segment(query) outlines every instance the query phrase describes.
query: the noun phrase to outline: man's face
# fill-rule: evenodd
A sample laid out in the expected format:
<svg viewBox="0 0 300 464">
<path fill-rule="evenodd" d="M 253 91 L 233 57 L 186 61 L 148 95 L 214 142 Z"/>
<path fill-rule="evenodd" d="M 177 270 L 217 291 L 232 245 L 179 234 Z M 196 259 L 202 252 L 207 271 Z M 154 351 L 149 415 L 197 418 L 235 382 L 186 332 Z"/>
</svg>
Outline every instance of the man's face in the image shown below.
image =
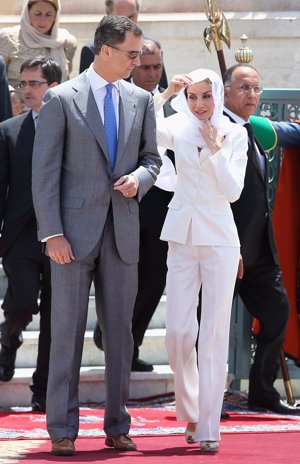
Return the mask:
<svg viewBox="0 0 300 464">
<path fill-rule="evenodd" d="M 261 82 L 257 73 L 254 69 L 246 67 L 239 67 L 233 71 L 231 83 L 228 89 L 225 85 L 225 95 L 224 99 L 225 105 L 228 109 L 246 121 L 248 120 L 249 116 L 255 113 L 260 100 L 260 94 L 255 92 L 256 89 L 261 87 Z M 249 89 L 246 92 L 245 89 Z"/>
<path fill-rule="evenodd" d="M 113 7 L 112 14 L 115 15 L 120 15 L 125 16 L 132 20 L 133 22 L 137 22 L 138 13 L 135 0 L 116 0 Z"/>
<path fill-rule="evenodd" d="M 23 96 L 27 106 L 35 112 L 39 112 L 44 94 L 48 90 L 49 86 L 46 80 L 42 75 L 40 67 L 36 68 L 24 69 L 21 75 L 21 82 L 25 85 L 22 89 Z M 33 84 L 36 83 L 37 87 L 30 86 L 30 84 Z"/>
<path fill-rule="evenodd" d="M 150 92 L 154 90 L 160 81 L 162 75 L 163 65 L 163 60 L 162 55 L 160 51 L 156 53 L 143 55 L 140 56 L 140 65 L 134 68 L 131 75 L 133 79 L 134 84 Z"/>
<path fill-rule="evenodd" d="M 140 65 L 140 54 L 134 58 L 129 57 L 130 52 L 140 52 L 142 48 L 142 37 L 138 37 L 134 35 L 131 31 L 127 31 L 125 37 L 125 42 L 112 46 L 106 45 L 102 47 L 106 49 L 106 60 L 104 72 L 100 73 L 108 80 L 112 82 L 119 79 L 128 78 L 132 72 L 135 67 Z M 97 62 L 97 58 L 95 62 Z"/>
</svg>

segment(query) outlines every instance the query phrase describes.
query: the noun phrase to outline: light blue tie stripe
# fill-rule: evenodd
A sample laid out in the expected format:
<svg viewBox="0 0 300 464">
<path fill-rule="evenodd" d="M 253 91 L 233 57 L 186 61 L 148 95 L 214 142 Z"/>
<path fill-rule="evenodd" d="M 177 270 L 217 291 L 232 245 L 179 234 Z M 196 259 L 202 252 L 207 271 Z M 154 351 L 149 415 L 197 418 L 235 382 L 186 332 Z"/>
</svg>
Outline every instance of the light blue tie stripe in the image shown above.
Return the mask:
<svg viewBox="0 0 300 464">
<path fill-rule="evenodd" d="M 113 84 L 106 84 L 106 95 L 104 101 L 104 127 L 105 131 L 109 157 L 110 164 L 113 170 L 115 165 L 116 160 L 117 142 L 117 129 L 116 118 L 112 96 Z"/>
</svg>

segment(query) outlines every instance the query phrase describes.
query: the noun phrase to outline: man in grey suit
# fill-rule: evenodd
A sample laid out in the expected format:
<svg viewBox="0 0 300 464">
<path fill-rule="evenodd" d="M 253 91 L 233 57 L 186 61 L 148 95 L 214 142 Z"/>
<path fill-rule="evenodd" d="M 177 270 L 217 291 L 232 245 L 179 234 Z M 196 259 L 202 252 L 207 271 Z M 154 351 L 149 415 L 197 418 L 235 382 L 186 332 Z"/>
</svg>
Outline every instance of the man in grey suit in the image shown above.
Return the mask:
<svg viewBox="0 0 300 464">
<path fill-rule="evenodd" d="M 99 24 L 95 33 L 95 57 L 93 66 L 76 78 L 64 83 L 54 91 L 47 92 L 40 115 L 33 156 L 33 196 L 38 224 L 38 239 L 47 242 L 47 251 L 51 259 L 52 289 L 52 338 L 47 396 L 47 426 L 52 442 L 52 453 L 58 455 L 75 455 L 74 442 L 78 434 L 79 422 L 78 383 L 91 282 L 94 280 L 97 316 L 102 329 L 106 368 L 106 405 L 104 421 L 105 444 L 119 451 L 135 450 L 136 446 L 129 437 L 130 417 L 126 404 L 128 398 L 133 345 L 131 322 L 137 287 L 137 265 L 139 257 L 139 201 L 155 182 L 161 163 L 156 144 L 155 119 L 151 94 L 123 80 L 139 62 L 142 45 L 142 30 L 125 16 L 105 16 Z M 117 148 L 115 161 L 112 156 L 115 125 L 117 129 Z M 113 110 L 107 113 L 108 97 L 113 99 Z M 106 131 L 110 121 L 110 134 Z"/>
</svg>

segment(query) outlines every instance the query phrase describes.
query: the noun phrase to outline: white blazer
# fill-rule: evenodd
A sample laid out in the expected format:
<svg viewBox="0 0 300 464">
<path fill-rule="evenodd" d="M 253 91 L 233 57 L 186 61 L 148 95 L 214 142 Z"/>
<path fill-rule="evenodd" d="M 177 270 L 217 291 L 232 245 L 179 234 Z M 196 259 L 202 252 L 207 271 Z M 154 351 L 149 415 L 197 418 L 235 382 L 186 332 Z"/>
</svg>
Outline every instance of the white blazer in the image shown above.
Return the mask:
<svg viewBox="0 0 300 464">
<path fill-rule="evenodd" d="M 175 158 L 177 173 L 177 183 L 174 195 L 168 206 L 169 208 L 161 234 L 161 239 L 186 244 L 189 231 L 193 245 L 207 245 L 240 247 L 237 231 L 229 202 L 235 202 L 239 198 L 243 188 L 247 161 L 248 139 L 246 130 L 242 126 L 232 123 L 232 130 L 224 139 L 222 149 L 213 155 L 206 146 L 201 150 L 187 141 L 178 138 L 168 123 L 168 118 L 157 121 L 157 145 L 172 149 L 175 153 Z"/>
</svg>

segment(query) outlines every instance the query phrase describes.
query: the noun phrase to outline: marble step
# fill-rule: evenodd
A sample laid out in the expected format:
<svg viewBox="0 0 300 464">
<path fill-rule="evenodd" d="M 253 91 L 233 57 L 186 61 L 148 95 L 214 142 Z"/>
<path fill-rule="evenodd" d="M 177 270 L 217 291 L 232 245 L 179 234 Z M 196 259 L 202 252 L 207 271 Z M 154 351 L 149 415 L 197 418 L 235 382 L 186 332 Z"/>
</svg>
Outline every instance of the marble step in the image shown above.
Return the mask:
<svg viewBox="0 0 300 464">
<path fill-rule="evenodd" d="M 130 399 L 140 399 L 152 396 L 170 393 L 174 391 L 174 379 L 172 371 L 168 365 L 155 365 L 153 372 L 142 373 L 134 372 L 131 373 L 130 389 Z M 16 370 L 14 378 L 9 382 L 0 382 L 0 408 L 7 408 L 15 406 L 30 406 L 31 396 L 31 391 L 29 387 L 33 371 L 33 368 L 20 368 Z M 104 370 L 103 366 L 81 367 L 79 390 L 79 401 L 82 403 L 96 403 L 105 401 L 105 391 Z"/>
<path fill-rule="evenodd" d="M 165 329 L 148 329 L 146 332 L 143 343 L 140 350 L 140 358 L 153 364 L 163 365 L 168 363 L 167 355 L 164 342 L 165 340 Z M 37 347 L 39 332 L 35 331 L 23 332 L 23 343 L 17 351 L 16 366 L 18 368 L 32 368 L 36 365 Z M 104 366 L 105 362 L 104 357 L 104 353 L 95 346 L 93 339 L 93 331 L 86 331 L 84 345 L 82 360 L 82 366 L 87 367 L 100 366 Z"/>
<path fill-rule="evenodd" d="M 149 324 L 149 328 L 164 328 L 165 326 L 166 299 L 166 295 L 163 295 L 155 312 Z M 96 321 L 95 298 L 92 294 L 89 300 L 89 304 L 87 324 L 87 330 L 93 330 L 95 326 Z M 31 331 L 35 331 L 39 330 L 39 315 L 34 315 L 32 322 L 26 327 L 26 332 Z M 0 324 L 3 317 L 0 313 Z"/>
</svg>

